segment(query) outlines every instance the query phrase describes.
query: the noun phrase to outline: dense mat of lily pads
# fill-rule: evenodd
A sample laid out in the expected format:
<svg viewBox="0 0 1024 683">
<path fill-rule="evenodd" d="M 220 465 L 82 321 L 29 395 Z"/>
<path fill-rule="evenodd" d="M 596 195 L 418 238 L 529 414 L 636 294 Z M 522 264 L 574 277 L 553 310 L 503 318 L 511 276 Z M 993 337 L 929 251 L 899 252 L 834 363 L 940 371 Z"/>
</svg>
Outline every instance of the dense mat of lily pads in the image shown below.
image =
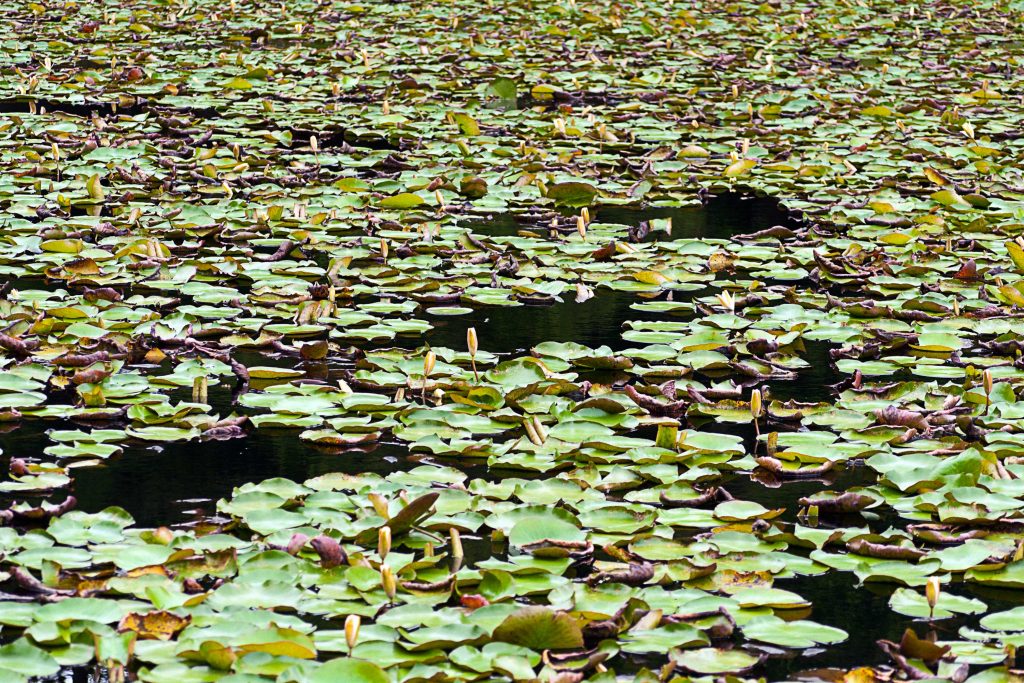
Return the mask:
<svg viewBox="0 0 1024 683">
<path fill-rule="evenodd" d="M 934 677 L 981 683 L 1016 680 L 1024 608 L 993 609 L 969 589 L 998 588 L 1024 603 L 1024 336 L 1024 201 L 1019 2 L 533 2 L 212 2 L 56 3 L 4 3 L 0 90 L 0 275 L 5 282 L 0 339 L 0 420 L 51 426 L 43 458 L 7 452 L 0 523 L 0 681 L 27 679 L 96 663 L 110 680 L 213 681 L 681 680 L 765 676 L 774 658 L 844 646 L 844 624 L 814 622 L 814 606 L 785 580 L 846 572 L 859 584 L 892 584 L 889 608 L 906 619 L 905 636 L 879 642 L 877 659 L 801 677 L 852 682 Z M 102 466 L 132 444 L 257 439 L 272 429 L 336 452 L 380 442 L 398 443 L 423 459 L 386 475 L 329 473 L 306 481 L 271 479 L 228 490 L 208 519 L 141 529 L 123 509 L 75 510 L 75 469 Z M 608 347 L 543 339 L 515 354 L 492 352 L 503 331 L 478 323 L 438 345 L 436 331 L 485 311 L 614 297 L 628 295 L 631 315 Z M 712 239 L 669 220 L 602 221 L 614 207 L 690 207 L 724 192 L 776 197 L 799 221 Z M 776 508 L 758 496 L 793 479 L 818 491 Z M 834 388 L 793 384 L 808 374 L 833 377 Z"/>
</svg>

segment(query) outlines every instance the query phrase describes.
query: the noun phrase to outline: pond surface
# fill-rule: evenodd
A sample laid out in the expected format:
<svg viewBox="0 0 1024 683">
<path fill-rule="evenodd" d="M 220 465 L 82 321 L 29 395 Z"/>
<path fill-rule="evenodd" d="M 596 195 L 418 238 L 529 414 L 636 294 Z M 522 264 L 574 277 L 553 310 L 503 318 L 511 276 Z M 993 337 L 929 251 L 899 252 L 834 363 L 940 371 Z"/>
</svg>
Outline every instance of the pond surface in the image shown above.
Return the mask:
<svg viewBox="0 0 1024 683">
<path fill-rule="evenodd" d="M 1022 2 L 920 3 L 450 0 L 444 3 L 358 2 L 51 2 L 5 3 L 0 110 L 0 683 L 67 682 L 127 683 L 396 683 L 552 679 L 596 683 L 682 679 L 737 682 L 882 683 L 945 679 L 961 683 L 1016 683 L 1024 667 L 1024 578 L 1024 199 L 1018 168 L 1024 153 Z"/>
<path fill-rule="evenodd" d="M 300 482 L 329 472 L 387 474 L 431 463 L 456 467 L 473 479 L 499 482 L 504 476 L 533 477 L 544 473 L 506 473 L 479 460 L 454 460 L 412 453 L 405 444 L 385 441 L 361 447 L 318 447 L 297 438 L 297 429 L 263 429 L 247 438 L 218 441 L 156 444 L 128 441 L 122 453 L 94 467 L 75 468 L 72 490 L 81 511 L 96 512 L 113 505 L 127 509 L 140 527 L 192 524 L 216 516 L 216 503 L 242 484 L 280 477 Z M 579 303 L 568 297 L 547 305 L 477 306 L 462 316 L 425 315 L 433 327 L 422 336 L 400 336 L 396 343 L 412 351 L 424 344 L 463 350 L 468 328 L 477 329 L 481 347 L 504 358 L 527 354 L 541 342 L 573 342 L 592 348 L 607 347 L 614 353 L 638 348 L 621 337 L 628 321 L 660 322 L 674 316 L 633 307 L 649 297 L 598 287 L 593 298 Z M 883 638 L 897 641 L 911 622 L 888 608 L 892 586 L 857 587 L 851 573 L 831 572 L 818 576 L 780 580 L 776 586 L 797 592 L 814 604 L 802 617 L 845 629 L 850 638 L 840 646 L 787 652 L 772 649 L 763 671 L 773 679 L 791 678 L 808 669 L 875 664 L 885 660 L 875 641 Z M 704 206 L 676 208 L 598 207 L 593 220 L 633 227 L 655 219 L 672 218 L 672 235 L 652 233 L 644 239 L 714 238 L 727 239 L 740 232 L 752 232 L 780 225 L 797 228 L 800 223 L 771 200 L 745 197 L 736 193 L 714 197 Z M 876 473 L 862 466 L 841 468 L 819 479 L 778 480 L 766 472 L 728 476 L 722 485 L 733 497 L 786 511 L 780 520 L 795 522 L 800 499 L 824 490 L 843 490 L 873 485 Z M 775 399 L 827 403 L 836 395 L 833 386 L 844 379 L 829 357 L 830 343 L 805 340 L 801 357 L 809 364 L 792 379 L 765 382 Z M 0 445 L 6 458 L 41 459 L 53 422 L 28 421 L 0 431 Z M 481 234 L 500 236 L 535 229 L 518 217 L 507 214 L 470 226 Z M 211 388 L 209 403 L 223 415 L 236 410 L 228 385 Z M 493 555 L 489 539 L 466 537 L 467 561 L 486 560 Z M 951 589 L 955 593 L 975 595 L 995 609 L 1015 604 L 1003 594 L 960 588 Z M 901 523 L 897 515 L 867 513 L 859 521 L 879 530 Z M 709 428 L 741 436 L 748 451 L 756 446 L 751 426 L 723 428 L 713 425 Z M 73 682 L 98 680 L 89 668 L 69 668 L 60 677 Z M 294 358 L 250 355 L 264 365 L 295 367 Z M 709 287 L 689 293 L 674 293 L 674 301 L 691 301 L 713 293 Z M 631 375 L 617 371 L 606 375 L 624 385 Z M 340 370 L 323 366 L 320 378 L 336 378 Z M 955 625 L 976 624 L 977 618 L 961 618 Z M 17 287 L 32 286 L 32 280 L 18 280 Z M 641 657 L 632 660 L 638 668 L 647 662 Z M 923 624 L 912 625 L 923 635 Z"/>
</svg>

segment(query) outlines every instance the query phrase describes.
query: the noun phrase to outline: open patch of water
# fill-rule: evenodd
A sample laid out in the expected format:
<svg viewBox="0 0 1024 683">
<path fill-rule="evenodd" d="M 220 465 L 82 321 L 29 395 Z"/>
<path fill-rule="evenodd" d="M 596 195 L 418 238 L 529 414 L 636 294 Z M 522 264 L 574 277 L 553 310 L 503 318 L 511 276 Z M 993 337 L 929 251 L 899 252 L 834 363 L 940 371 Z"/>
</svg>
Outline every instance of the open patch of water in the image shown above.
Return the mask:
<svg viewBox="0 0 1024 683">
<path fill-rule="evenodd" d="M 800 227 L 801 222 L 775 199 L 750 195 L 738 192 L 728 192 L 710 196 L 706 202 L 674 207 L 668 206 L 601 205 L 591 209 L 591 220 L 598 223 L 619 225 L 635 229 L 643 223 L 658 220 L 671 219 L 671 234 L 657 229 L 646 233 L 646 240 L 668 241 L 685 238 L 728 239 L 736 235 L 750 233 L 781 225 L 793 229 Z M 561 214 L 523 214 L 503 213 L 466 221 L 463 225 L 478 234 L 495 237 L 513 236 L 524 230 L 545 235 L 550 228 L 550 221 L 554 217 L 560 230 L 575 230 L 575 218 L 565 211 Z"/>
</svg>

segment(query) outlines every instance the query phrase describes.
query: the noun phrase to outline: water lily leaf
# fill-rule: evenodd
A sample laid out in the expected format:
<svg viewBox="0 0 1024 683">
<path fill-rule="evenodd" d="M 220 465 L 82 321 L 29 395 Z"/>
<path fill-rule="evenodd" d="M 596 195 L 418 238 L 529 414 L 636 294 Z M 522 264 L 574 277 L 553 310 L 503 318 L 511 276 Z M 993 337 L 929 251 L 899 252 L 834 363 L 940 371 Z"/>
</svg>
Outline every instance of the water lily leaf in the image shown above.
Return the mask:
<svg viewBox="0 0 1024 683">
<path fill-rule="evenodd" d="M 0 647 L 0 671 L 4 671 L 13 680 L 50 676 L 56 673 L 60 668 L 58 662 L 43 650 L 32 645 L 24 638 L 19 638 L 13 642 Z"/>
<path fill-rule="evenodd" d="M 547 540 L 574 542 L 581 542 L 586 540 L 586 532 L 569 522 L 554 515 L 531 514 L 518 519 L 513 526 L 509 535 L 509 542 L 515 546 L 523 546 Z"/>
<path fill-rule="evenodd" d="M 898 613 L 917 618 L 947 618 L 959 614 L 977 614 L 986 611 L 986 605 L 979 600 L 955 595 L 944 591 L 940 592 L 936 606 L 933 611 L 928 604 L 927 597 L 923 594 L 908 588 L 898 588 L 889 599 L 889 606 Z"/>
<path fill-rule="evenodd" d="M 237 90 L 251 90 L 254 86 L 249 80 L 239 77 L 234 77 L 223 84 L 224 89 Z"/>
<path fill-rule="evenodd" d="M 1014 265 L 1019 272 L 1024 272 L 1024 247 L 1014 241 L 1008 241 L 1004 243 L 1007 251 Z"/>
<path fill-rule="evenodd" d="M 312 683 L 333 683 L 337 681 L 351 681 L 355 683 L 389 683 L 391 679 L 380 666 L 371 662 L 350 658 L 338 658 L 325 663 L 315 669 L 308 679 Z"/>
<path fill-rule="evenodd" d="M 809 648 L 817 645 L 838 643 L 844 641 L 849 635 L 840 629 L 804 620 L 786 621 L 775 616 L 756 617 L 742 627 L 744 635 L 753 640 L 791 648 Z"/>
<path fill-rule="evenodd" d="M 583 633 L 577 621 L 568 614 L 540 606 L 529 606 L 520 609 L 507 617 L 493 633 L 493 640 L 519 645 L 535 650 L 551 649 L 556 650 L 583 647 Z"/>
<path fill-rule="evenodd" d="M 629 632 L 621 636 L 622 651 L 633 654 L 660 653 L 676 648 L 690 648 L 710 644 L 708 636 L 701 630 L 689 624 L 679 623 L 657 628 Z"/>
<path fill-rule="evenodd" d="M 724 521 L 740 521 L 759 518 L 764 519 L 769 519 L 780 515 L 784 510 L 780 509 L 776 510 L 770 510 L 757 503 L 746 501 L 734 500 L 721 503 L 715 507 L 714 513 L 715 517 Z"/>
<path fill-rule="evenodd" d="M 757 166 L 757 161 L 750 159 L 741 159 L 732 163 L 723 171 L 723 175 L 728 178 L 736 178 L 747 174 Z"/>
<path fill-rule="evenodd" d="M 550 184 L 547 188 L 547 197 L 554 200 L 556 204 L 572 207 L 590 206 L 598 194 L 598 189 L 589 183 L 574 181 Z"/>
<path fill-rule="evenodd" d="M 488 88 L 493 94 L 502 99 L 507 100 L 515 100 L 517 96 L 517 87 L 516 83 L 513 79 L 506 77 L 497 77 L 489 84 Z"/>
<path fill-rule="evenodd" d="M 452 116 L 461 133 L 470 137 L 480 135 L 481 130 L 479 125 L 473 117 L 464 113 L 457 113 Z"/>
<path fill-rule="evenodd" d="M 279 379 L 301 377 L 304 372 L 297 370 L 284 368 L 260 366 L 247 368 L 250 378 L 255 379 Z"/>
<path fill-rule="evenodd" d="M 414 193 L 407 192 L 383 198 L 380 202 L 381 208 L 404 210 L 415 208 L 426 202 L 420 196 Z"/>
<path fill-rule="evenodd" d="M 984 628 L 993 631 L 1024 631 L 1024 624 L 1021 620 L 1024 615 L 1024 606 L 987 615 L 980 620 L 980 625 Z"/>
<path fill-rule="evenodd" d="M 119 631 L 133 631 L 142 639 L 170 640 L 190 623 L 191 617 L 183 617 L 167 611 L 160 610 L 144 613 L 131 613 L 122 618 L 118 626 Z"/>
<path fill-rule="evenodd" d="M 244 643 L 237 645 L 239 652 L 261 652 L 276 656 L 281 656 L 299 659 L 314 659 L 317 655 L 313 640 L 307 635 L 293 629 L 276 627 L 267 631 L 253 634 L 246 638 Z"/>
<path fill-rule="evenodd" d="M 759 658 L 740 650 L 728 650 L 716 648 L 701 648 L 692 650 L 673 650 L 669 653 L 676 665 L 686 670 L 699 674 L 714 674 L 741 673 L 754 667 L 760 662 Z"/>
</svg>

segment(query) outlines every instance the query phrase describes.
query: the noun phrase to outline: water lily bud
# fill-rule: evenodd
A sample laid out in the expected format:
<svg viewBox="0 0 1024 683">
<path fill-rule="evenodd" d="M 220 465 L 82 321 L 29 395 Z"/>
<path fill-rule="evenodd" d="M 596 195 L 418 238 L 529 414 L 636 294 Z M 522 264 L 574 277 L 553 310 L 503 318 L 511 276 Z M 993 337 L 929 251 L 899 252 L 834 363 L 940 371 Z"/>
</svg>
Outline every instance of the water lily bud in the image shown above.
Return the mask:
<svg viewBox="0 0 1024 683">
<path fill-rule="evenodd" d="M 722 306 L 731 313 L 735 313 L 735 299 L 729 290 L 723 290 L 717 297 Z"/>
<path fill-rule="evenodd" d="M 294 533 L 285 548 L 285 552 L 293 556 L 297 555 L 305 546 L 310 539 L 306 534 L 298 533 Z"/>
<path fill-rule="evenodd" d="M 657 447 L 675 450 L 678 441 L 679 427 L 678 423 L 669 424 L 669 423 L 658 424 L 658 428 L 655 442 Z"/>
<path fill-rule="evenodd" d="M 523 423 L 524 428 L 529 439 L 533 444 L 538 446 L 543 445 L 543 441 L 537 432 L 535 424 L 532 419 L 526 419 Z"/>
<path fill-rule="evenodd" d="M 192 398 L 194 403 L 206 403 L 208 398 L 208 378 L 205 376 L 194 377 L 193 388 L 193 394 Z"/>
<path fill-rule="evenodd" d="M 585 220 L 582 216 L 577 216 L 577 231 L 580 235 L 583 240 L 586 240 L 587 228 Z"/>
<path fill-rule="evenodd" d="M 389 600 L 394 600 L 397 590 L 397 580 L 391 567 L 387 565 L 383 565 L 381 568 L 381 584 Z"/>
<path fill-rule="evenodd" d="M 387 500 L 382 495 L 375 493 L 370 493 L 368 497 L 376 512 L 380 516 L 385 519 L 390 519 Z"/>
<path fill-rule="evenodd" d="M 983 384 L 986 394 L 991 394 L 993 387 L 993 377 L 990 369 L 986 369 L 983 373 Z"/>
<path fill-rule="evenodd" d="M 930 609 L 930 613 L 933 613 L 938 601 L 940 593 L 940 582 L 939 577 L 933 576 L 927 580 L 926 587 L 926 598 Z"/>
<path fill-rule="evenodd" d="M 446 205 L 443 195 L 439 189 L 435 191 L 435 198 L 440 208 L 444 209 Z"/>
<path fill-rule="evenodd" d="M 541 421 L 538 416 L 534 415 L 532 419 L 534 426 L 535 431 L 542 443 L 546 441 L 547 437 L 547 433 L 546 429 Z"/>
<path fill-rule="evenodd" d="M 433 371 L 436 363 L 436 353 L 432 350 L 428 350 L 424 358 L 424 376 L 429 377 Z"/>
<path fill-rule="evenodd" d="M 451 553 L 453 557 L 460 558 L 464 557 L 464 552 L 462 544 L 460 532 L 456 527 L 450 527 L 450 537 Z"/>
<path fill-rule="evenodd" d="M 378 538 L 378 552 L 381 560 L 384 560 L 389 552 L 391 547 L 391 528 L 388 526 L 384 526 L 379 529 Z"/>
<path fill-rule="evenodd" d="M 344 627 L 346 640 L 349 650 L 352 650 L 355 646 L 357 642 L 361 623 L 361 617 L 355 614 L 351 614 L 346 618 Z"/>
<path fill-rule="evenodd" d="M 387 241 L 381 237 L 380 242 L 380 251 L 382 258 L 386 263 L 388 257 L 389 251 L 389 247 Z"/>
<path fill-rule="evenodd" d="M 346 552 L 336 540 L 328 536 L 322 534 L 315 538 L 311 539 L 310 544 L 313 548 L 320 558 L 322 567 L 328 569 L 340 566 L 348 563 L 348 557 Z"/>
<path fill-rule="evenodd" d="M 316 153 L 319 151 L 319 147 L 318 140 L 317 136 L 313 135 L 310 138 L 310 147 L 313 152 Z"/>
<path fill-rule="evenodd" d="M 582 303 L 594 297 L 593 290 L 582 283 L 576 283 L 575 287 L 576 293 L 575 301 L 578 303 Z"/>
<path fill-rule="evenodd" d="M 156 541 L 163 545 L 169 545 L 172 541 L 174 537 L 174 532 L 166 526 L 162 526 L 154 530 L 153 537 Z"/>
<path fill-rule="evenodd" d="M 475 357 L 478 349 L 478 340 L 477 333 L 474 327 L 467 328 L 467 345 L 471 357 Z"/>
<path fill-rule="evenodd" d="M 90 176 L 86 184 L 88 194 L 91 199 L 99 201 L 103 201 L 105 197 L 105 193 L 101 181 L 99 174 L 95 174 Z"/>
<path fill-rule="evenodd" d="M 750 404 L 750 408 L 752 416 L 755 420 L 761 416 L 762 406 L 762 393 L 758 388 L 752 391 Z"/>
<path fill-rule="evenodd" d="M 60 161 L 60 153 L 59 146 L 55 142 L 51 144 L 51 151 L 54 161 Z"/>
</svg>

